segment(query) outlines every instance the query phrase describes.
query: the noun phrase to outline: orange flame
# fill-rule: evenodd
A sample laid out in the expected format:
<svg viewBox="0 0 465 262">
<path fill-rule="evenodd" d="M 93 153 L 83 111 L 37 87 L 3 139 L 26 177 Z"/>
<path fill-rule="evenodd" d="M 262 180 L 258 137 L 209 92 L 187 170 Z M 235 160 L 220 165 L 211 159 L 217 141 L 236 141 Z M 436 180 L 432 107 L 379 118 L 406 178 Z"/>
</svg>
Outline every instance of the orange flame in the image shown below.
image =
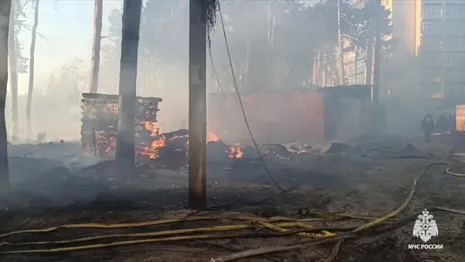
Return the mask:
<svg viewBox="0 0 465 262">
<path fill-rule="evenodd" d="M 237 144 L 230 147 L 229 158 L 238 159 L 242 158 L 244 154 L 242 150 L 242 149 L 239 144 Z"/>
<path fill-rule="evenodd" d="M 220 141 L 219 137 L 215 134 L 210 132 L 208 135 L 208 139 L 207 142 L 218 142 Z"/>
<path fill-rule="evenodd" d="M 149 146 L 143 147 L 140 153 L 140 155 L 144 155 L 150 158 L 151 159 L 155 159 L 159 157 L 159 152 L 158 154 L 159 148 L 165 147 L 167 145 L 166 141 L 166 137 L 162 135 L 159 139 L 153 141 L 150 147 Z"/>
<path fill-rule="evenodd" d="M 160 134 L 160 128 L 156 126 L 156 124 L 157 123 L 148 121 L 146 122 L 145 123 L 145 129 L 150 132 L 152 137 L 157 136 Z"/>
<path fill-rule="evenodd" d="M 164 147 L 167 145 L 165 136 L 160 136 L 160 128 L 156 126 L 156 122 L 153 122 L 147 121 L 144 126 L 146 130 L 150 132 L 150 136 L 153 137 L 160 137 L 153 141 L 152 142 L 150 146 L 143 146 L 139 154 L 147 156 L 151 159 L 155 159 L 159 157 L 159 148 Z"/>
</svg>

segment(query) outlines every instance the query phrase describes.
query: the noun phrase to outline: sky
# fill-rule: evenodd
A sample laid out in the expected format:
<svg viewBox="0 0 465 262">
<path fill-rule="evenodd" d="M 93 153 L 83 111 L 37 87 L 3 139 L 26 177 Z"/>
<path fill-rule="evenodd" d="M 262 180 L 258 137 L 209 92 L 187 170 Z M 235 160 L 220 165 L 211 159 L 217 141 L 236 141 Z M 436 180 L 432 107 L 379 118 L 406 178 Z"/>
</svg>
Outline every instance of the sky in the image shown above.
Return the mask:
<svg viewBox="0 0 465 262">
<path fill-rule="evenodd" d="M 36 75 L 45 77 L 50 74 L 57 68 L 59 68 L 75 58 L 82 59 L 90 63 L 91 57 L 93 26 L 94 0 L 40 0 L 38 33 L 44 37 L 37 37 L 36 48 Z M 123 0 L 104 0 L 103 21 L 102 36 L 107 35 L 109 24 L 107 18 L 112 9 L 121 9 Z M 20 36 L 20 40 L 24 48 L 23 55 L 29 58 L 29 50 L 31 35 L 30 30 L 22 30 Z M 28 80 L 28 74 L 21 74 L 19 81 L 20 94 L 26 93 Z M 34 15 L 34 9 L 28 8 L 25 12 L 27 16 L 27 23 L 32 26 Z"/>
<path fill-rule="evenodd" d="M 37 37 L 36 48 L 36 68 L 35 68 L 37 79 L 41 78 L 47 78 L 54 70 L 59 68 L 76 58 L 91 62 L 91 56 L 93 24 L 94 0 L 40 0 L 38 33 L 44 37 Z M 109 25 L 107 17 L 113 9 L 122 9 L 123 0 L 103 0 L 103 23 L 102 36 L 106 35 L 108 31 Z M 29 30 L 23 30 L 20 34 L 20 40 L 24 48 L 23 55 L 29 58 L 29 52 L 31 33 Z M 21 95 L 27 93 L 28 74 L 21 74 L 19 80 L 19 91 Z M 27 23 L 32 27 L 34 16 L 34 10 L 29 7 L 25 12 L 27 16 Z M 318 0 L 307 0 L 310 3 Z M 159 1 L 157 0 L 148 0 L 151 1 Z"/>
</svg>

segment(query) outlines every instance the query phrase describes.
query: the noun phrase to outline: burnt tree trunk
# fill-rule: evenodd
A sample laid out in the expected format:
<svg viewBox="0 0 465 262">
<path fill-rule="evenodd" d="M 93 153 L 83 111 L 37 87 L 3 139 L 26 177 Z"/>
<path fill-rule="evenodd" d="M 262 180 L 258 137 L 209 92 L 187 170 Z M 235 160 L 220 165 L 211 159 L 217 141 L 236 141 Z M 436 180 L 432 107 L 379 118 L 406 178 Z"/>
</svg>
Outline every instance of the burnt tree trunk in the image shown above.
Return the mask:
<svg viewBox="0 0 465 262">
<path fill-rule="evenodd" d="M 12 131 L 11 138 L 14 142 L 17 138 L 18 134 L 18 68 L 16 48 L 15 33 L 15 12 L 16 12 L 14 4 L 11 4 L 9 16 L 10 17 L 8 38 L 9 52 L 8 52 L 10 72 L 11 80 L 10 78 L 11 86 L 12 118 Z"/>
<path fill-rule="evenodd" d="M 135 135 L 134 131 L 135 125 L 135 109 L 136 89 L 137 73 L 138 49 L 142 0 L 124 0 L 123 14 L 122 19 L 122 34 L 121 51 L 120 70 L 119 93 L 120 96 L 119 101 L 119 116 L 116 155 L 117 170 L 126 175 L 135 172 Z"/>
<path fill-rule="evenodd" d="M 9 176 L 8 153 L 6 124 L 5 117 L 6 95 L 7 91 L 8 73 L 8 53 L 9 19 L 2 19 L 0 22 L 0 201 L 6 201 L 10 193 Z M 0 3 L 0 16 L 6 18 L 10 17 L 11 5 L 11 0 L 2 0 Z"/>
<path fill-rule="evenodd" d="M 34 22 L 33 27 L 31 31 L 31 38 L 30 53 L 29 76 L 28 90 L 26 110 L 27 132 L 27 139 L 31 139 L 31 132 L 32 128 L 31 123 L 32 99 L 33 94 L 35 66 L 35 48 L 37 32 L 39 10 L 40 0 L 36 0 L 35 5 L 34 18 Z"/>
<path fill-rule="evenodd" d="M 97 93 L 98 89 L 99 74 L 100 56 L 101 42 L 102 20 L 103 4 L 103 0 L 94 0 L 94 32 L 93 36 L 92 59 L 92 67 L 90 79 L 90 93 Z"/>
</svg>

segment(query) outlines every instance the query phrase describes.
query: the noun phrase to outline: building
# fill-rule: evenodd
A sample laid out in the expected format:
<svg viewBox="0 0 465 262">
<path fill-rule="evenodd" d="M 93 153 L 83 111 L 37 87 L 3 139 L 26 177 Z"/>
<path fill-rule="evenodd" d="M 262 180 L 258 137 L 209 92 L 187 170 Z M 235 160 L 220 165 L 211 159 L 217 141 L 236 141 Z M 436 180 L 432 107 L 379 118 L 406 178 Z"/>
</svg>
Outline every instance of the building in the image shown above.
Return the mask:
<svg viewBox="0 0 465 262">
<path fill-rule="evenodd" d="M 379 0 L 387 10 L 391 11 L 392 34 L 392 38 L 396 39 L 396 48 L 392 56 L 392 61 L 402 61 L 409 60 L 413 61 L 418 55 L 419 49 L 421 42 L 421 3 L 423 0 Z M 355 54 L 351 52 L 346 52 L 345 55 L 346 73 L 348 84 L 371 84 L 370 79 L 366 79 L 366 70 L 372 70 L 372 66 L 367 66 L 365 61 L 369 60 L 365 58 L 366 54 L 362 52 Z M 355 0 L 354 4 L 361 7 L 368 1 L 378 1 L 376 0 Z M 410 82 L 408 85 L 413 86 Z"/>
<path fill-rule="evenodd" d="M 422 43 L 420 51 L 421 71 L 419 82 L 421 83 L 423 93 L 429 98 L 437 99 L 441 101 L 441 105 L 445 107 L 455 107 L 456 104 L 463 104 L 465 100 L 465 1 L 461 0 L 422 0 L 423 15 L 422 26 Z"/>
</svg>

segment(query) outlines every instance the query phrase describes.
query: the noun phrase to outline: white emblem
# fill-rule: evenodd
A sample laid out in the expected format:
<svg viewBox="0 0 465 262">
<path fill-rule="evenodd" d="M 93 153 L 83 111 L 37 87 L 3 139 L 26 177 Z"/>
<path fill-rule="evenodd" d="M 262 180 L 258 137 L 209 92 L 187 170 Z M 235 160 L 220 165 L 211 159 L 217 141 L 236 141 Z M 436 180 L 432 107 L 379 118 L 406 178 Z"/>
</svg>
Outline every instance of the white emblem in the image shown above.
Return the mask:
<svg viewBox="0 0 465 262">
<path fill-rule="evenodd" d="M 438 228 L 433 216 L 426 209 L 421 213 L 423 214 L 418 215 L 418 218 L 415 222 L 414 228 L 413 231 L 413 236 L 415 237 L 419 237 L 422 241 L 426 243 L 430 240 L 432 236 L 438 236 Z"/>
</svg>

